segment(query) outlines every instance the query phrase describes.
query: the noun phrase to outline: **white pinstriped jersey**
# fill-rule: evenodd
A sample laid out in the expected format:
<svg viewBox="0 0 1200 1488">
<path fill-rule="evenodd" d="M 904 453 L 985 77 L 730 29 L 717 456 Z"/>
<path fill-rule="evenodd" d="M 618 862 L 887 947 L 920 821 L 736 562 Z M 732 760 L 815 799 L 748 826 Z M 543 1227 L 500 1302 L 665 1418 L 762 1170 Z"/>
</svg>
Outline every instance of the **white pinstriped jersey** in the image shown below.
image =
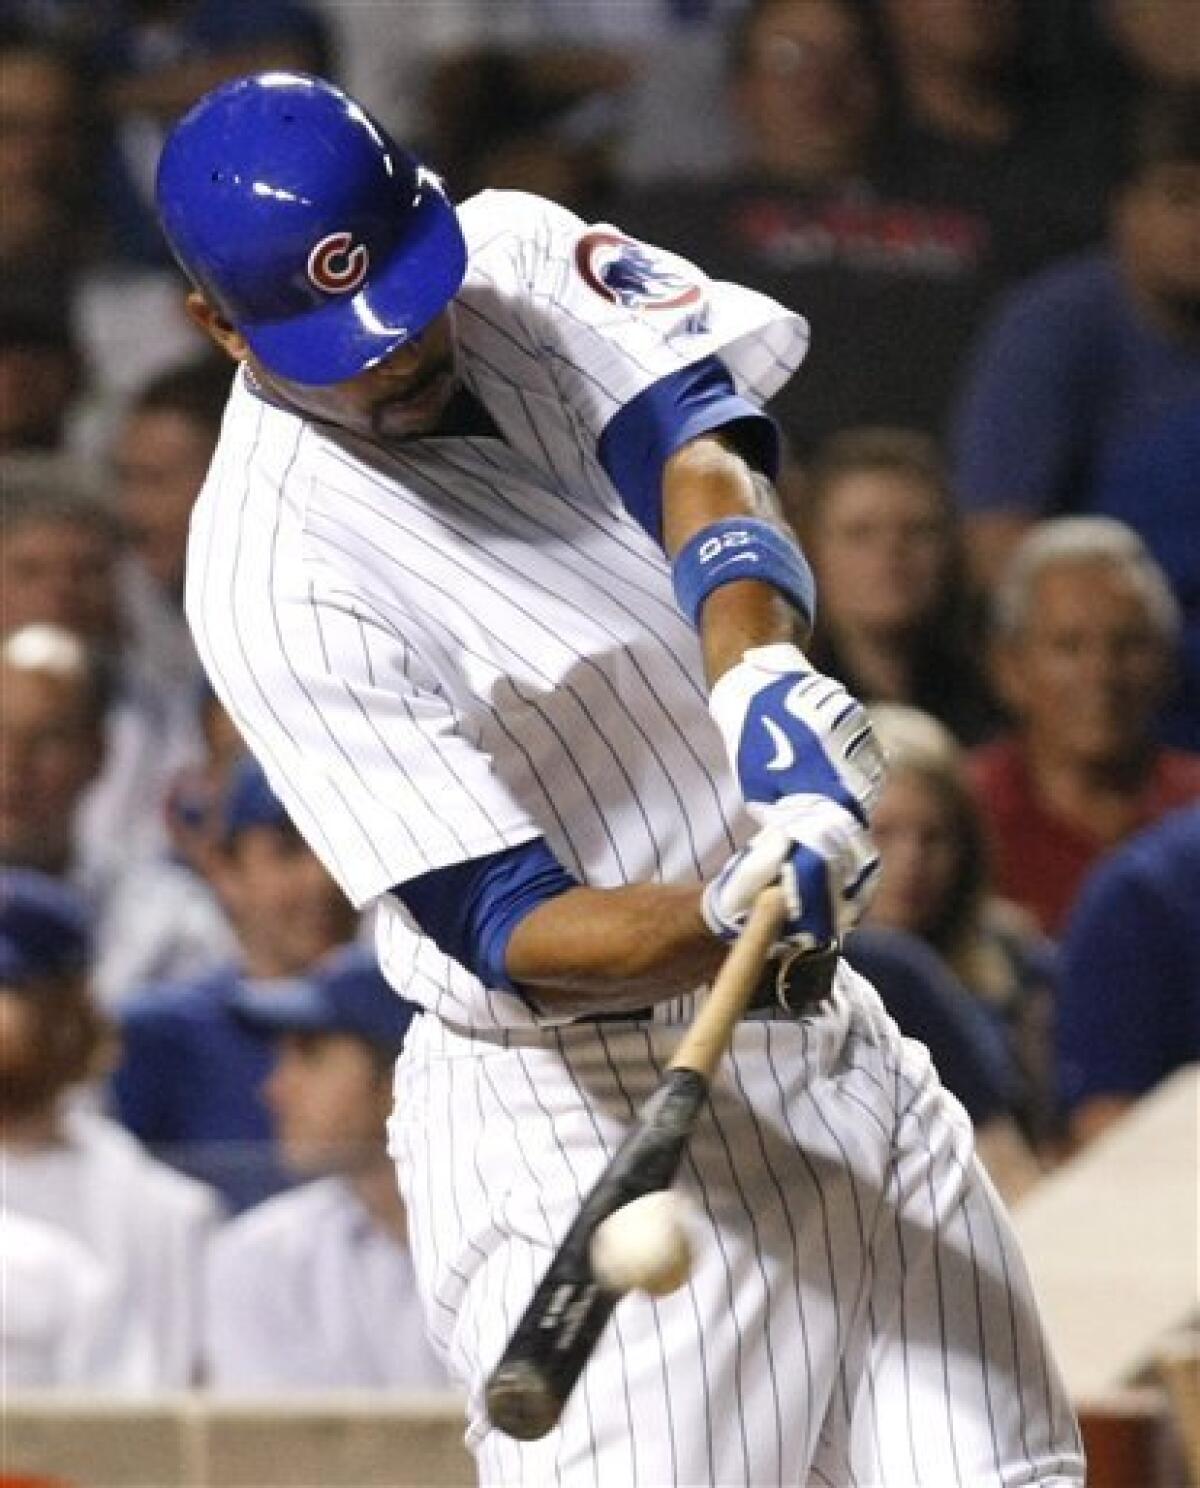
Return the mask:
<svg viewBox="0 0 1200 1488">
<path fill-rule="evenodd" d="M 702 1237 L 690 1282 L 668 1300 L 623 1300 L 556 1428 L 537 1443 L 514 1443 L 489 1426 L 483 1383 L 567 1226 L 672 1053 L 688 998 L 659 1006 L 653 1020 L 539 1029 L 518 996 L 488 989 L 416 931 L 389 886 L 544 835 L 565 866 L 588 885 L 697 880 L 717 870 L 746 823 L 708 710 L 697 638 L 677 610 L 663 552 L 625 508 L 597 453 L 612 416 L 663 377 L 716 354 L 752 400 L 766 399 L 802 358 L 807 330 L 801 318 L 748 290 L 712 284 L 676 260 L 653 309 L 621 304 L 617 279 L 596 272 L 612 236 L 532 197 L 491 193 L 462 208 L 471 266 L 454 308 L 462 376 L 504 436 L 436 436 L 389 448 L 307 423 L 238 385 L 192 528 L 188 609 L 208 673 L 295 819 L 356 904 L 378 901 L 382 961 L 392 981 L 441 1016 L 416 1019 L 399 1062 L 390 1145 L 409 1207 L 414 1265 L 431 1336 L 468 1391 L 468 1437 L 483 1484 L 660 1485 L 797 1483 L 971 1488 L 1082 1483 L 1077 1436 L 1005 1218 L 971 1155 L 970 1122 L 940 1087 L 924 1051 L 900 1038 L 870 987 L 843 965 L 830 1003 L 808 1018 L 742 1022 L 678 1179 L 694 1198 Z"/>
<path fill-rule="evenodd" d="M 313 424 L 256 396 L 240 378 L 193 522 L 187 607 L 207 672 L 294 818 L 354 902 L 363 906 L 402 880 L 543 836 L 567 869 L 588 885 L 698 880 L 721 866 L 740 827 L 738 794 L 707 707 L 697 636 L 676 608 L 664 553 L 625 508 L 596 453 L 599 436 L 617 410 L 656 381 L 707 356 L 720 355 L 740 391 L 761 402 L 795 369 L 808 344 L 803 319 L 748 289 L 705 281 L 693 267 L 663 254 L 669 305 L 620 305 L 576 260 L 585 225 L 565 210 L 524 194 L 488 192 L 460 208 L 470 252 L 468 277 L 454 304 L 460 374 L 505 437 L 447 436 L 387 447 Z M 392 980 L 413 998 L 463 1026 L 528 1023 L 532 1015 L 515 995 L 490 991 L 418 933 L 394 895 L 385 897 L 378 918 L 381 959 Z M 586 238 L 602 253 L 608 237 L 602 229 Z"/>
</svg>

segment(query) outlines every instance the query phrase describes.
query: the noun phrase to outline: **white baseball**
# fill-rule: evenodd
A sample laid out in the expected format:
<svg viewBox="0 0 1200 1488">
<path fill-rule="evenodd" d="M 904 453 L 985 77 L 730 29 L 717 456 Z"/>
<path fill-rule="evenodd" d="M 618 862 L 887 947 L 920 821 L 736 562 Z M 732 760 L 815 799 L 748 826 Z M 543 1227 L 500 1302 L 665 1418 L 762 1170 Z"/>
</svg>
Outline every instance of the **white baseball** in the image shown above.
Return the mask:
<svg viewBox="0 0 1200 1488">
<path fill-rule="evenodd" d="M 594 1276 L 605 1288 L 617 1292 L 637 1290 L 661 1297 L 677 1289 L 689 1278 L 694 1254 L 687 1226 L 689 1206 L 679 1194 L 669 1189 L 650 1193 L 623 1205 L 598 1226 L 591 1241 L 590 1256 Z"/>
</svg>

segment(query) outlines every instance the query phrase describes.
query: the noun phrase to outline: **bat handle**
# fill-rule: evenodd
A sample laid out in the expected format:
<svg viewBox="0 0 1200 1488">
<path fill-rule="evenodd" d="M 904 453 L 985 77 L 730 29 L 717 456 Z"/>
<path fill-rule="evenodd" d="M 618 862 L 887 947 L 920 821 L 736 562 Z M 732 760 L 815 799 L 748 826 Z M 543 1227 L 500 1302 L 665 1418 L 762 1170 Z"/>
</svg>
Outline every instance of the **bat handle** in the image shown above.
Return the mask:
<svg viewBox="0 0 1200 1488">
<path fill-rule="evenodd" d="M 710 1080 L 729 1043 L 734 1028 L 751 1000 L 786 917 L 786 901 L 782 889 L 772 884 L 759 893 L 745 927 L 726 955 L 700 1011 L 672 1057 L 669 1068 L 690 1068 Z"/>
</svg>

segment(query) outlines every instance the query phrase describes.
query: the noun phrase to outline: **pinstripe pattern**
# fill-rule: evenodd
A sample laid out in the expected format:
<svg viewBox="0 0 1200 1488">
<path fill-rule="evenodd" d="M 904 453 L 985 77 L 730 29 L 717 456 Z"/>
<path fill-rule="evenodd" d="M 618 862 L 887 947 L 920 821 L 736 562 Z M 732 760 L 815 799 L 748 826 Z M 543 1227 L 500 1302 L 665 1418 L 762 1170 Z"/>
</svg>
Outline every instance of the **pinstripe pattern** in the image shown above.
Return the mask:
<svg viewBox="0 0 1200 1488">
<path fill-rule="evenodd" d="M 695 881 L 713 874 L 746 826 L 719 739 L 708 715 L 696 636 L 675 607 L 664 555 L 624 510 L 595 453 L 598 436 L 621 403 L 687 362 L 720 351 L 745 392 L 766 396 L 803 355 L 806 329 L 798 317 L 737 286 L 712 286 L 706 312 L 634 314 L 587 290 L 571 264 L 578 220 L 530 197 L 493 194 L 463 209 L 468 236 L 479 240 L 456 312 L 461 373 L 506 436 L 428 439 L 393 449 L 312 427 L 238 386 L 193 524 L 187 604 L 200 650 L 216 687 L 298 824 L 358 905 L 407 878 L 541 836 L 583 882 Z M 400 906 L 389 896 L 377 915 L 384 967 L 415 999 L 469 1027 L 529 1022 L 519 1000 L 491 992 L 416 937 Z"/>
<path fill-rule="evenodd" d="M 480 1412 L 481 1385 L 585 1193 L 659 1078 L 693 998 L 676 997 L 643 1024 L 539 1026 L 521 998 L 486 987 L 417 932 L 389 887 L 417 875 L 541 837 L 584 883 L 694 882 L 713 874 L 748 828 L 707 704 L 697 638 L 676 608 L 664 555 L 623 508 L 596 452 L 611 415 L 653 383 L 691 361 L 719 354 L 746 396 L 765 400 L 803 357 L 807 330 L 798 316 L 735 285 L 708 285 L 703 306 L 638 313 L 589 290 L 573 265 L 579 221 L 534 197 L 491 193 L 462 208 L 472 263 L 454 310 L 460 374 L 503 436 L 433 437 L 389 448 L 302 421 L 238 384 L 193 522 L 186 606 L 210 678 L 300 828 L 356 904 L 375 904 L 379 954 L 390 978 L 435 1015 L 418 1020 L 400 1064 L 391 1139 L 409 1206 L 414 1256 L 432 1338 L 471 1391 L 470 1437 L 484 1484 L 640 1485 L 1077 1483 L 1074 1425 L 1048 1360 L 1007 1223 L 973 1163 L 966 1117 L 942 1094 L 921 1050 L 901 1043 L 869 988 L 846 970 L 836 1004 L 804 1024 L 747 1021 L 680 1175 L 700 1214 L 700 1262 L 689 1284 L 667 1300 L 623 1300 L 555 1433 L 523 1446 L 490 1431 Z"/>
<path fill-rule="evenodd" d="M 900 1039 L 868 986 L 844 970 L 835 1007 L 810 1021 L 745 1023 L 679 1181 L 699 1215 L 698 1264 L 686 1288 L 666 1300 L 625 1299 L 557 1429 L 541 1442 L 519 1446 L 487 1428 L 477 1391 L 579 1202 L 662 1071 L 675 1037 L 655 1024 L 616 1025 L 472 1038 L 425 1019 L 398 1070 L 392 1148 L 414 1209 L 413 1245 L 438 1346 L 472 1387 L 468 1437 L 488 1484 L 861 1485 L 1081 1484 L 1075 1427 L 1046 1355 L 1026 1277 L 998 1202 L 972 1156 L 970 1126 L 960 1107 L 941 1090 L 923 1047 Z M 449 1154 L 438 1134 L 453 1112 L 456 1129 Z"/>
</svg>

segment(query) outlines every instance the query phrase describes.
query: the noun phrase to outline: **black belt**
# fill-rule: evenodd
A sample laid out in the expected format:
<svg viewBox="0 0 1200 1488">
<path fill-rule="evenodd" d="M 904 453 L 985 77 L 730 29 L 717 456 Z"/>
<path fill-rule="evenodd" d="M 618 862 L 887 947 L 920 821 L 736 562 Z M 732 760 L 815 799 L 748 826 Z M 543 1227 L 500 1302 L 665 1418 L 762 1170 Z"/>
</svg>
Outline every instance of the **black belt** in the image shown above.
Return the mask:
<svg viewBox="0 0 1200 1488">
<path fill-rule="evenodd" d="M 794 954 L 784 959 L 769 961 L 761 974 L 758 985 L 747 1006 L 747 1013 L 798 1017 L 814 1010 L 827 999 L 831 990 L 841 949 L 836 944 L 821 951 Z M 654 1007 L 650 1006 L 627 1010 L 600 1012 L 580 1018 L 577 1022 L 604 1024 L 648 1021 L 653 1019 Z"/>
</svg>

